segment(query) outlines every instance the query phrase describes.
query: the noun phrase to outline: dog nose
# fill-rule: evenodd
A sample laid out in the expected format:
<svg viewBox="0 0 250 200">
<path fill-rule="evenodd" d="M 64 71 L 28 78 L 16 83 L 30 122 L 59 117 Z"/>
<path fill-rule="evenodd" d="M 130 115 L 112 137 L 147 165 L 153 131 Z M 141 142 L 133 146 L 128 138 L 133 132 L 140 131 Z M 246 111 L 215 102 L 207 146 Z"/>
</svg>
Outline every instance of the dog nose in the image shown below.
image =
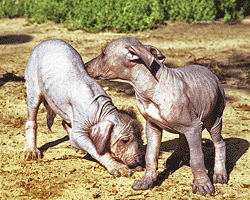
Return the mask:
<svg viewBox="0 0 250 200">
<path fill-rule="evenodd" d="M 93 68 L 90 68 L 89 66 L 89 62 L 85 63 L 85 66 L 84 67 L 87 72 L 90 76 L 94 74 L 94 72 Z"/>
</svg>

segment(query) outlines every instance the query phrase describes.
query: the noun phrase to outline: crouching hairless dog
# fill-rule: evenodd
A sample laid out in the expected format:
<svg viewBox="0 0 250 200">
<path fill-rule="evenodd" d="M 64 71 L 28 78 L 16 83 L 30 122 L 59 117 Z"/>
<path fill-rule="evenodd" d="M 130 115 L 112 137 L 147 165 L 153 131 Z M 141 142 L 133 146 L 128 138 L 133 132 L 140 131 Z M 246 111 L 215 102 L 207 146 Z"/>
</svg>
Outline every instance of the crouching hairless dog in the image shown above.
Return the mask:
<svg viewBox="0 0 250 200">
<path fill-rule="evenodd" d="M 166 57 L 155 47 L 148 45 L 142 45 L 136 38 L 120 38 L 109 43 L 103 49 L 101 55 L 86 63 L 86 69 L 89 75 L 94 78 L 107 79 L 112 79 L 130 83 L 134 88 L 136 96 L 138 109 L 146 120 L 147 151 L 146 152 L 146 172 L 144 176 L 134 182 L 132 188 L 137 190 L 151 188 L 157 177 L 158 158 L 163 129 L 172 133 L 180 134 L 179 145 L 176 151 L 171 155 L 172 161 L 168 159 L 165 163 L 166 168 L 174 160 L 182 161 L 186 148 L 190 148 L 190 163 L 194 179 L 192 190 L 195 194 L 197 191 L 203 195 L 214 193 L 214 188 L 206 172 L 202 150 L 202 129 L 206 128 L 209 132 L 214 143 L 215 151 L 215 160 L 213 180 L 214 183 L 227 183 L 227 173 L 225 168 L 226 150 L 225 143 L 221 135 L 222 121 L 222 116 L 225 105 L 225 96 L 223 88 L 218 79 L 211 71 L 204 67 L 196 65 L 186 66 L 181 68 L 171 69 L 162 64 Z"/>
<path fill-rule="evenodd" d="M 36 46 L 30 57 L 25 71 L 25 75 L 27 90 L 27 98 L 28 116 L 26 124 L 26 146 L 24 155 L 27 160 L 41 158 L 41 154 L 36 145 L 36 127 L 37 129 L 36 116 L 40 103 L 43 102 L 47 111 L 47 124 L 50 130 L 56 113 L 63 118 L 62 124 L 69 136 L 71 145 L 80 153 L 87 152 L 95 159 L 105 166 L 110 173 L 116 176 L 125 176 L 130 175 L 131 171 L 128 167 L 136 165 L 140 160 L 139 144 L 141 140 L 141 134 L 142 126 L 136 118 L 135 113 L 131 110 L 127 112 L 122 110 L 118 110 L 113 104 L 111 99 L 97 82 L 90 77 L 85 70 L 81 57 L 75 49 L 66 42 L 59 40 L 47 40 Z"/>
</svg>

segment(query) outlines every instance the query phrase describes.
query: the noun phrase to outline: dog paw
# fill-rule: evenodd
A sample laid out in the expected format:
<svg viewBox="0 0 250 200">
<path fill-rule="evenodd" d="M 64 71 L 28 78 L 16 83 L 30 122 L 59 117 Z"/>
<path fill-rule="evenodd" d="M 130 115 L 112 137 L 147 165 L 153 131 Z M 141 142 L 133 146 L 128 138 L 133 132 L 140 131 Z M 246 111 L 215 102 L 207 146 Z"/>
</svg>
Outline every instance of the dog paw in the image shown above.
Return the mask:
<svg viewBox="0 0 250 200">
<path fill-rule="evenodd" d="M 205 196 L 207 194 L 212 195 L 215 191 L 213 186 L 209 178 L 207 176 L 199 179 L 194 179 L 194 182 L 192 188 L 192 192 L 194 193 L 198 192 L 202 195 Z"/>
<path fill-rule="evenodd" d="M 132 189 L 137 190 L 145 190 L 149 188 L 153 187 L 153 183 L 156 181 L 156 177 L 147 175 L 144 175 L 142 178 L 135 180 L 134 185 L 133 183 Z"/>
<path fill-rule="evenodd" d="M 27 160 L 35 160 L 40 159 L 42 158 L 41 153 L 37 148 L 33 149 L 28 149 L 24 150 L 24 158 Z"/>
<path fill-rule="evenodd" d="M 225 172 L 221 172 L 223 173 L 214 173 L 213 178 L 214 185 L 215 183 L 219 183 L 223 184 L 227 183 L 228 179 L 227 178 L 227 173 Z"/>
<path fill-rule="evenodd" d="M 132 171 L 130 170 L 128 166 L 121 164 L 117 165 L 116 167 L 112 167 L 114 168 L 108 170 L 110 173 L 111 174 L 117 177 L 122 177 L 120 176 L 124 177 L 128 177 L 131 176 Z"/>
</svg>

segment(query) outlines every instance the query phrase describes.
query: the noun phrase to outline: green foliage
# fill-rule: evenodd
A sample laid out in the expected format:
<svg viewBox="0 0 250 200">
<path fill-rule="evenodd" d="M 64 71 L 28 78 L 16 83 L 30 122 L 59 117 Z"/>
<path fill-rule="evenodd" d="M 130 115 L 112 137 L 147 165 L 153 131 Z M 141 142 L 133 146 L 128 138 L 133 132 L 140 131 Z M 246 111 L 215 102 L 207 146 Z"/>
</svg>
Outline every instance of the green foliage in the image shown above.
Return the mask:
<svg viewBox="0 0 250 200">
<path fill-rule="evenodd" d="M 24 14 L 23 11 L 22 5 L 12 0 L 4 0 L 0 1 L 0 18 L 8 17 L 11 18 L 22 16 Z"/>
<path fill-rule="evenodd" d="M 208 21 L 216 19 L 223 18 L 225 22 L 234 21 L 234 20 L 243 18 L 245 14 L 247 14 L 250 9 L 250 4 L 249 0 L 193 0 L 162 0 L 162 2 L 165 6 L 165 18 L 168 18 L 172 20 L 181 20 L 190 22 L 194 21 L 203 20 Z"/>
<path fill-rule="evenodd" d="M 67 1 L 58 1 L 52 0 L 54 1 L 46 0 L 37 0 L 36 3 L 37 4 L 31 4 L 30 7 L 30 11 L 29 15 L 33 18 L 28 21 L 33 22 L 41 23 L 46 21 L 49 20 L 57 22 L 57 23 L 65 21 L 65 19 L 69 10 L 69 8 L 67 5 Z"/>
<path fill-rule="evenodd" d="M 29 18 L 29 22 L 35 23 L 33 22 L 42 23 L 48 20 L 50 20 L 57 22 L 63 22 L 67 28 L 72 30 L 81 29 L 92 32 L 107 30 L 115 30 L 119 32 L 131 32 L 139 30 L 140 31 L 153 28 L 162 23 L 167 19 L 176 20 L 181 20 L 191 22 L 202 20 L 203 21 L 209 21 L 220 18 L 224 18 L 224 21 L 232 21 L 236 19 L 241 18 L 250 10 L 250 4 L 249 0 L 239 1 L 241 0 L 125 0 L 127 1 L 121 0 L 0 0 L 0 18 L 9 17 L 9 18 L 25 16 Z"/>
<path fill-rule="evenodd" d="M 64 21 L 68 11 L 67 2 L 66 0 L 62 1 L 58 0 L 18 0 L 20 1 L 12 0 L 4 0 L 0 1 L 1 6 L 0 9 L 0 18 L 6 17 L 10 17 L 10 18 L 23 16 L 26 17 L 30 17 L 29 22 L 34 22 L 41 23 L 50 20 L 57 22 L 61 22 Z"/>
<path fill-rule="evenodd" d="M 57 22 L 63 22 L 68 29 L 76 30 L 74 29 L 81 29 L 93 32 L 112 29 L 121 32 L 130 32 L 140 30 L 140 31 L 154 27 L 159 23 L 164 23 L 164 10 L 157 0 L 129 0 L 125 1 L 121 0 L 51 0 L 19 0 L 19 2 L 12 0 L 0 1 L 1 5 L 0 10 L 0 18 L 7 17 L 17 17 L 21 16 L 30 17 L 29 22 L 34 22 L 41 23 L 50 20 Z"/>
<path fill-rule="evenodd" d="M 83 1 L 77 1 L 79 2 L 72 1 L 72 7 L 71 11 L 67 17 L 67 21 L 65 21 L 65 26 L 70 29 L 82 29 L 93 32 L 104 30 L 114 29 L 119 32 L 130 32 L 140 30 L 140 31 L 151 28 L 155 26 L 159 23 L 163 23 L 164 19 L 163 9 L 157 1 L 153 0 L 129 0 L 125 1 L 109 0 L 87 0 Z"/>
<path fill-rule="evenodd" d="M 190 22 L 194 21 L 203 20 L 207 21 L 210 20 L 214 20 L 216 16 L 216 9 L 214 0 L 188 0 L 184 1 L 180 0 L 168 0 L 167 3 L 167 9 L 169 10 L 168 15 L 169 19 L 174 20 L 178 20 Z"/>
<path fill-rule="evenodd" d="M 247 4 L 248 0 L 242 1 L 244 2 L 237 0 L 216 0 L 216 2 L 218 13 L 218 17 L 223 15 L 224 22 L 233 21 L 237 19 L 242 19 L 244 16 L 244 14 L 243 14 L 247 6 Z"/>
</svg>

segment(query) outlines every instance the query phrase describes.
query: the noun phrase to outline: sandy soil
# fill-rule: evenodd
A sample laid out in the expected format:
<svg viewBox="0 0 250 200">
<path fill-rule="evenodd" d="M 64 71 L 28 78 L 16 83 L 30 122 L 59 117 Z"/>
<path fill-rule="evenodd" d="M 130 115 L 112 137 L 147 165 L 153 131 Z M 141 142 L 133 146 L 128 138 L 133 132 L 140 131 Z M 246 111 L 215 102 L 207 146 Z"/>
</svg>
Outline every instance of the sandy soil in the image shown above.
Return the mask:
<svg viewBox="0 0 250 200">
<path fill-rule="evenodd" d="M 130 34 L 123 34 L 103 32 L 99 33 L 87 33 L 80 30 L 70 32 L 61 25 L 50 22 L 43 24 L 30 24 L 24 19 L 0 19 L 0 151 L 0 167 L 0 199 L 250 199 L 250 152 L 249 148 L 250 136 L 250 92 L 249 81 L 241 68 L 250 63 L 250 24 L 222 24 L 218 22 L 211 25 L 204 25 L 200 24 L 192 25 L 180 22 L 170 22 L 154 30 Z M 24 70 L 31 52 L 36 45 L 45 40 L 55 38 L 64 40 L 72 45 L 82 56 L 84 63 L 101 53 L 101 47 L 111 40 L 127 36 L 137 37 L 142 43 L 154 45 L 160 49 L 167 58 L 165 65 L 175 67 L 191 63 L 201 63 L 213 70 L 220 78 L 225 89 L 227 100 L 227 104 L 224 114 L 224 121 L 222 134 L 227 144 L 227 169 L 229 176 L 228 184 L 215 184 L 216 193 L 212 196 L 202 196 L 198 194 L 193 194 L 191 188 L 193 177 L 188 163 L 180 168 L 170 172 L 164 171 L 163 164 L 166 158 L 170 156 L 178 142 L 177 135 L 164 132 L 159 163 L 159 176 L 156 186 L 152 189 L 141 191 L 135 191 L 130 188 L 136 178 L 143 176 L 145 169 L 141 172 L 134 172 L 131 177 L 114 178 L 100 165 L 85 155 L 75 153 L 67 141 L 66 134 L 61 125 L 61 119 L 57 117 L 51 132 L 47 129 L 45 119 L 45 109 L 41 106 L 38 115 L 38 147 L 43 151 L 44 159 L 36 161 L 25 161 L 23 157 L 23 150 L 25 143 L 25 122 L 27 114 L 26 99 L 24 79 Z M 100 82 L 104 88 L 119 108 L 125 105 L 133 106 L 143 124 L 144 120 L 137 111 L 133 89 L 129 85 L 107 82 Z M 205 164 L 210 174 L 212 170 L 214 154 L 213 147 L 209 134 L 204 130 L 203 137 L 203 148 L 205 156 Z M 143 138 L 146 145 L 145 132 Z"/>
</svg>

